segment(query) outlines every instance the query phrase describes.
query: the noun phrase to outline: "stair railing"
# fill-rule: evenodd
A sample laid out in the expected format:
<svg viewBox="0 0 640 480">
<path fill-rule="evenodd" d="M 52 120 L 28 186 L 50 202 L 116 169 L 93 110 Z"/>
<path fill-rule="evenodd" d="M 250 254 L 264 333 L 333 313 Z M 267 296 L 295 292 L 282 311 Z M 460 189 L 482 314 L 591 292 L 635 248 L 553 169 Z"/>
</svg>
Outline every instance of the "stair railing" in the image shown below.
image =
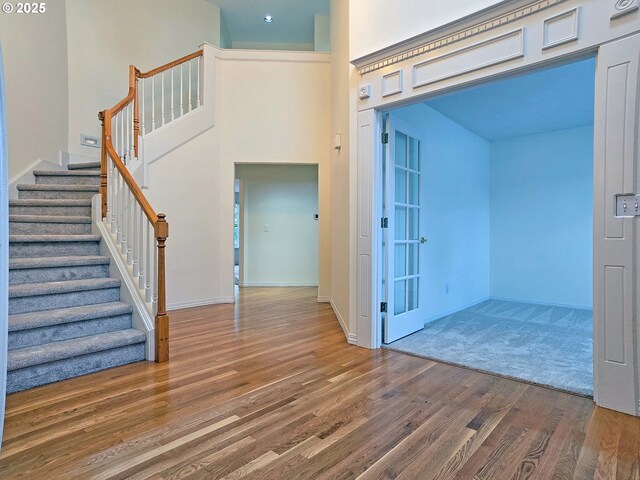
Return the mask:
<svg viewBox="0 0 640 480">
<path fill-rule="evenodd" d="M 165 214 L 156 214 L 126 166 L 133 159 L 139 157 L 139 137 L 145 134 L 164 126 L 201 105 L 201 75 L 203 50 L 196 52 L 145 73 L 130 65 L 129 72 L 129 90 L 127 96 L 112 108 L 99 113 L 102 129 L 101 168 L 101 215 L 120 250 L 121 256 L 130 268 L 130 274 L 137 283 L 143 298 L 155 319 L 155 360 L 160 363 L 169 359 L 169 318 L 166 311 L 165 258 L 165 244 L 169 230 Z M 194 75 L 194 62 L 198 67 Z"/>
</svg>

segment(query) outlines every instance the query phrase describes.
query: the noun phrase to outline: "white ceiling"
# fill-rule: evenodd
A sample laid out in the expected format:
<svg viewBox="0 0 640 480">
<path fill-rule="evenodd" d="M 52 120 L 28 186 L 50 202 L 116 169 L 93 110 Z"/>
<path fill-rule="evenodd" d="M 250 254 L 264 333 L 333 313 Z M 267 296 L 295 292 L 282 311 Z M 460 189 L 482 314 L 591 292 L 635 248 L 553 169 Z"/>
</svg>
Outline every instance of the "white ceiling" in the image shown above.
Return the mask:
<svg viewBox="0 0 640 480">
<path fill-rule="evenodd" d="M 585 60 L 536 72 L 504 79 L 469 88 L 429 100 L 425 103 L 468 130 L 490 141 L 584 126 L 592 125 L 594 120 L 595 58 Z"/>
<path fill-rule="evenodd" d="M 221 16 L 227 28 L 231 41 L 236 42 L 278 43 L 293 44 L 314 44 L 314 15 L 329 15 L 329 0 L 207 0 L 221 8 Z M 265 15 L 271 15 L 274 21 L 269 24 L 264 21 Z"/>
</svg>

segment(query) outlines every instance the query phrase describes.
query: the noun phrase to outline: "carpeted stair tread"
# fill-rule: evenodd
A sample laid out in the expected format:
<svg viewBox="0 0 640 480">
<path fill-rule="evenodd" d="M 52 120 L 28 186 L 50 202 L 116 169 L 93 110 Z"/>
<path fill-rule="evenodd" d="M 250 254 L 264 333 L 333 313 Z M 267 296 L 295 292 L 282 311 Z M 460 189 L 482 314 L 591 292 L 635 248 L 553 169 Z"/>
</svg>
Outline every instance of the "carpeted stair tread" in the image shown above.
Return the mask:
<svg viewBox="0 0 640 480">
<path fill-rule="evenodd" d="M 99 192 L 100 185 L 78 184 L 17 184 L 17 191 L 86 191 Z"/>
<path fill-rule="evenodd" d="M 11 315 L 8 317 L 9 321 L 9 332 L 12 332 L 63 324 L 120 315 L 130 314 L 134 311 L 131 305 L 121 302 L 113 302 L 109 303 L 89 305 L 36 312 Z"/>
<path fill-rule="evenodd" d="M 89 224 L 93 221 L 90 216 L 63 216 L 27 215 L 9 215 L 9 222 L 24 223 L 55 223 L 78 224 Z"/>
<path fill-rule="evenodd" d="M 100 176 L 100 170 L 94 169 L 80 169 L 76 170 L 34 170 L 33 173 L 34 176 L 63 176 L 67 177 L 74 176 L 82 177 L 87 176 Z"/>
<path fill-rule="evenodd" d="M 75 266 L 98 265 L 110 264 L 110 259 L 105 256 L 66 256 L 62 257 L 43 257 L 11 258 L 9 261 L 9 270 L 43 268 L 66 267 Z"/>
<path fill-rule="evenodd" d="M 100 334 L 56 342 L 9 351 L 7 358 L 7 370 L 11 371 L 79 356 L 145 342 L 146 338 L 143 332 L 133 329 L 127 329 L 114 332 Z"/>
<path fill-rule="evenodd" d="M 68 167 L 68 170 L 91 169 L 99 169 L 101 166 L 100 162 L 86 162 L 82 163 L 78 163 L 68 164 L 67 169 Z"/>
<path fill-rule="evenodd" d="M 51 243 L 74 242 L 99 242 L 102 238 L 98 235 L 9 235 L 9 243 L 33 243 L 42 242 Z"/>
<path fill-rule="evenodd" d="M 17 206 L 60 207 L 91 207 L 91 199 L 9 199 L 9 206 Z"/>
<path fill-rule="evenodd" d="M 32 284 L 9 285 L 9 298 L 16 298 L 32 296 L 51 295 L 113 288 L 118 288 L 121 284 L 120 280 L 112 278 L 98 278 L 94 279 L 75 280 L 55 282 L 48 282 Z"/>
</svg>

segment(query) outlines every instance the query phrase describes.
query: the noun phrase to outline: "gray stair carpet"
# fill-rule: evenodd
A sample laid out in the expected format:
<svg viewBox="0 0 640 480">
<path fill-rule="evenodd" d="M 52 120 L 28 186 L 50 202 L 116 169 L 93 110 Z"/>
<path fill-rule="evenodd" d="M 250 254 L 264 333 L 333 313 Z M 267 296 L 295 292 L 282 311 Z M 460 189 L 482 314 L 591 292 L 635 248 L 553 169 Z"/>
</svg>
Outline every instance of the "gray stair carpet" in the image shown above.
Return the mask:
<svg viewBox="0 0 640 480">
<path fill-rule="evenodd" d="M 109 277 L 110 258 L 100 255 L 100 236 L 91 234 L 91 197 L 99 192 L 100 177 L 99 162 L 69 165 L 67 171 L 34 170 L 35 185 L 18 185 L 18 200 L 10 200 L 9 324 L 8 389 L 10 393 L 145 359 L 145 334 L 132 328 L 132 306 L 120 301 L 120 281 Z"/>
</svg>

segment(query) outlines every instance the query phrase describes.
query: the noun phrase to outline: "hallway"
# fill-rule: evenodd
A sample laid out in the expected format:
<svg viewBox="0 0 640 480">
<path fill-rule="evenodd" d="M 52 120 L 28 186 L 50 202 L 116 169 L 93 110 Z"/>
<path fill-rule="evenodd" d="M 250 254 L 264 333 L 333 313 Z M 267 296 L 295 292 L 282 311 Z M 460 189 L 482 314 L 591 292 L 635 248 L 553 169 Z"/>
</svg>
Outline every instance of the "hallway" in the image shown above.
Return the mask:
<svg viewBox="0 0 640 480">
<path fill-rule="evenodd" d="M 591 400 L 385 350 L 372 351 L 348 345 L 329 304 L 317 304 L 315 288 L 244 288 L 236 305 L 218 305 L 171 312 L 171 360 L 163 364 L 141 362 L 76 378 L 9 396 L 0 472 L 1 478 L 100 478 L 268 478 L 279 479 L 400 478 L 438 479 L 500 478 L 640 478 L 640 419 L 595 407 Z"/>
</svg>

